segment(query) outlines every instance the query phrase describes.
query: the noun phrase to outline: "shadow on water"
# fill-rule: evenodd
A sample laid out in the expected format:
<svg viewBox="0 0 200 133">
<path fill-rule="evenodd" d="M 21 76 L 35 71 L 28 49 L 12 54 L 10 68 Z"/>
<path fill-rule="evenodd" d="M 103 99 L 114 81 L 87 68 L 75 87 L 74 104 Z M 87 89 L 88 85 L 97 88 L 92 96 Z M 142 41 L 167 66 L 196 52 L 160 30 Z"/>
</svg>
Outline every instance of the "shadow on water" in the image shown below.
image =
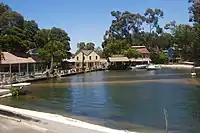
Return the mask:
<svg viewBox="0 0 200 133">
<path fill-rule="evenodd" d="M 169 130 L 176 130 L 182 133 L 186 133 L 190 132 L 195 133 L 199 132 L 199 126 L 198 128 L 199 121 L 200 101 L 199 96 L 200 98 L 199 78 L 191 78 L 187 72 L 168 69 L 160 71 L 140 71 L 136 72 L 132 71 L 119 71 L 97 72 L 57 79 L 33 83 L 28 89 L 32 91 L 31 95 L 22 96 L 15 98 L 11 98 L 1 99 L 0 102 L 12 106 L 59 114 L 106 126 L 119 129 L 128 129 L 134 131 L 144 131 L 156 133 L 161 131 L 164 132 L 165 124 L 162 108 L 166 108 L 168 111 Z"/>
</svg>

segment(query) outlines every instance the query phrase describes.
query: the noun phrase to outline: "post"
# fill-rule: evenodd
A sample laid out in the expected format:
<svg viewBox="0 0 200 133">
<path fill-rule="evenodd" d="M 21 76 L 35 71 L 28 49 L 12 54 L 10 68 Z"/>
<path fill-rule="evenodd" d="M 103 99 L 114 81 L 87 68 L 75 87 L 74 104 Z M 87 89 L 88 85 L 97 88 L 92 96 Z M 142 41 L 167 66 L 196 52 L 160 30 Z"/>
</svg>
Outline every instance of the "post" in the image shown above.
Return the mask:
<svg viewBox="0 0 200 133">
<path fill-rule="evenodd" d="M 12 73 L 11 66 L 11 64 L 9 64 L 9 69 L 10 75 Z"/>
<path fill-rule="evenodd" d="M 33 71 L 35 75 L 35 64 L 34 62 L 33 67 L 34 71 Z"/>
<path fill-rule="evenodd" d="M 12 67 L 10 63 L 9 65 L 10 77 L 10 82 L 12 86 L 12 78 L 11 80 L 12 76 L 11 74 L 12 72 L 11 67 Z"/>
<path fill-rule="evenodd" d="M 36 71 L 38 74 L 38 64 L 36 64 Z"/>
<path fill-rule="evenodd" d="M 29 70 L 28 63 L 27 64 L 27 76 L 29 74 Z"/>
<path fill-rule="evenodd" d="M 21 71 L 21 67 L 19 62 L 18 67 L 18 72 L 20 75 Z"/>
</svg>

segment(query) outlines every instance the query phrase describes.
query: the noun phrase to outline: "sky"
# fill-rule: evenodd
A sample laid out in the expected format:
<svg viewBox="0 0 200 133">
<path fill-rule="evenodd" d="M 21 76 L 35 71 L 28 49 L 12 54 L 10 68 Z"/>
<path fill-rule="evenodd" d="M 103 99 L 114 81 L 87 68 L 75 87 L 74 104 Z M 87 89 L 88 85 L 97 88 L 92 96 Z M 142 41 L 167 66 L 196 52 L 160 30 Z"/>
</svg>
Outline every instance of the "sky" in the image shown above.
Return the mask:
<svg viewBox="0 0 200 133">
<path fill-rule="evenodd" d="M 139 13 L 143 14 L 147 8 L 161 8 L 164 12 L 164 18 L 158 23 L 162 26 L 171 21 L 176 20 L 177 23 L 184 23 L 188 24 L 188 20 L 189 16 L 188 11 L 189 3 L 188 5 L 188 0 L 0 0 L 4 3 L 9 5 L 13 10 L 18 12 L 22 14 L 27 20 L 35 20 L 40 28 L 49 28 L 56 27 L 64 29 L 69 35 L 71 39 L 71 51 L 75 52 L 77 48 L 77 42 L 95 42 L 96 46 L 100 46 L 103 40 L 103 36 L 111 24 L 113 18 L 111 15 L 111 11 L 129 11 L 133 13 Z"/>
</svg>

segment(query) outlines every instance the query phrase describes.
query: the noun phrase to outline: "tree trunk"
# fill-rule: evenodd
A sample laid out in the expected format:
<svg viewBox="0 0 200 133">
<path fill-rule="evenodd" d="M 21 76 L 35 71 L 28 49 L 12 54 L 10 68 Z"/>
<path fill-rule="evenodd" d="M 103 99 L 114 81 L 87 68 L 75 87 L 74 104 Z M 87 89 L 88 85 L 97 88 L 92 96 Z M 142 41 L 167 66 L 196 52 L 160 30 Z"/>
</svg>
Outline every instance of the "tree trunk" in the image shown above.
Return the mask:
<svg viewBox="0 0 200 133">
<path fill-rule="evenodd" d="M 53 70 L 53 63 L 54 59 L 53 58 L 53 54 L 51 57 L 51 62 L 49 72 L 51 73 Z"/>
</svg>

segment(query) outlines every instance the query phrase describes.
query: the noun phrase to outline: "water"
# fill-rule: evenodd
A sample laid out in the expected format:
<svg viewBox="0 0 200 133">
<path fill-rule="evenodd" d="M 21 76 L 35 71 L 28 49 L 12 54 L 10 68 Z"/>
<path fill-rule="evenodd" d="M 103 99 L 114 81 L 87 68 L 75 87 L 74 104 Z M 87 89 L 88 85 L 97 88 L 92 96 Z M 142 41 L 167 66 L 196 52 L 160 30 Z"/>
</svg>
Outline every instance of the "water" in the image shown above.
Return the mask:
<svg viewBox="0 0 200 133">
<path fill-rule="evenodd" d="M 157 71 L 147 71 L 143 70 L 133 71 L 109 71 L 88 73 L 69 77 L 45 81 L 36 82 L 26 88 L 32 91 L 32 94 L 15 98 L 0 99 L 0 103 L 17 107 L 48 112 L 61 114 L 61 115 L 74 117 L 86 121 L 102 125 L 113 128 L 122 129 L 126 129 L 134 131 L 146 131 L 150 132 L 161 131 L 165 130 L 165 125 L 164 116 L 162 108 L 166 108 L 168 112 L 169 130 L 174 131 L 178 131 L 182 133 L 199 133 L 200 127 L 200 82 L 199 77 L 193 78 L 191 77 L 189 71 L 185 71 L 168 69 L 164 69 Z"/>
</svg>

